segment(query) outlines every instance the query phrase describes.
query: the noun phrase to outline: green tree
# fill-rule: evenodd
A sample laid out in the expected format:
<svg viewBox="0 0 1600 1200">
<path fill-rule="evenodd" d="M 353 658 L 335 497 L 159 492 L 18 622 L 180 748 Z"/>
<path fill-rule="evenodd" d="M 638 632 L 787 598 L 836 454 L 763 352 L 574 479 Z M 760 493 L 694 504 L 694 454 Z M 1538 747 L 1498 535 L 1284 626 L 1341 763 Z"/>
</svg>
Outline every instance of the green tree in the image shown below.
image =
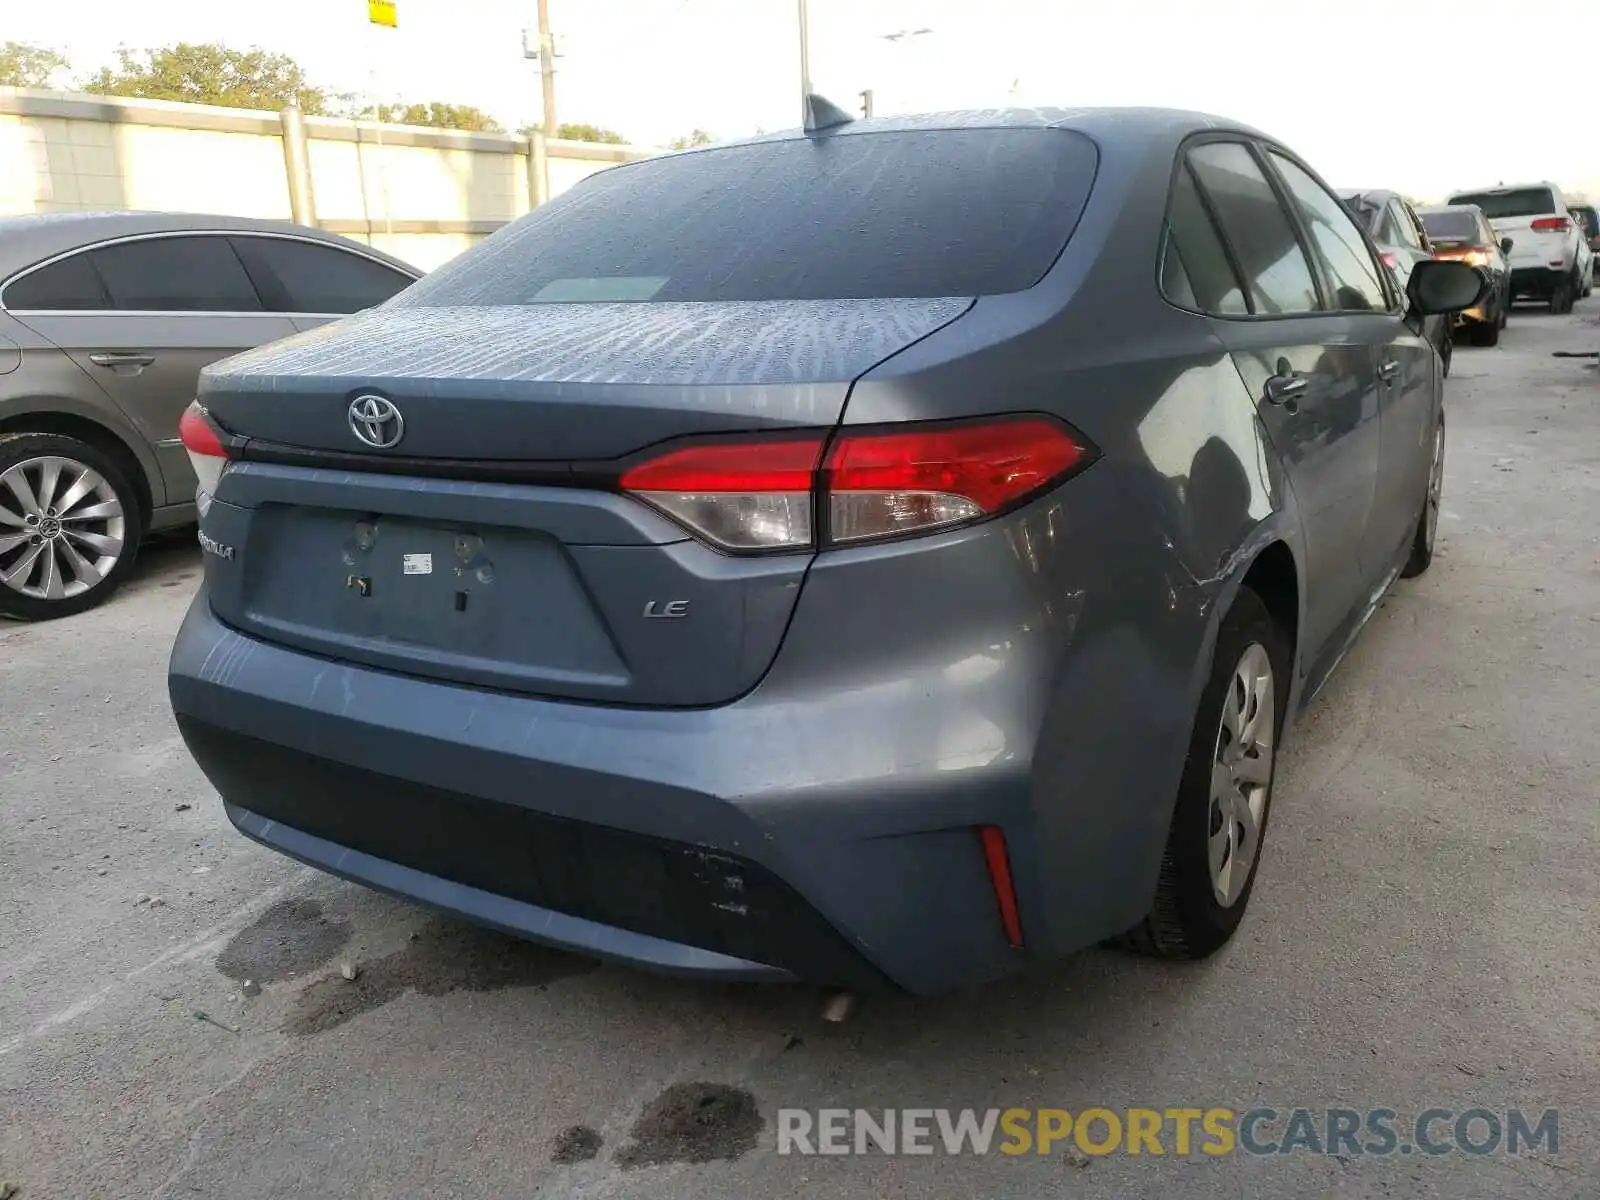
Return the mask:
<svg viewBox="0 0 1600 1200">
<path fill-rule="evenodd" d="M 0 45 L 0 86 L 39 88 L 48 87 L 52 77 L 68 65 L 67 59 L 52 49 L 15 41 L 7 41 Z"/>
<path fill-rule="evenodd" d="M 281 109 L 294 100 L 308 114 L 322 114 L 328 105 L 325 91 L 310 85 L 303 69 L 291 57 L 254 48 L 243 52 L 219 44 L 182 43 L 139 52 L 120 47 L 116 67 L 104 67 L 86 82 L 84 90 L 97 94 L 265 110 Z"/>
<path fill-rule="evenodd" d="M 562 139 L 611 144 L 625 144 L 625 139 L 619 134 L 611 130 L 585 123 L 565 123 L 558 126 L 557 136 Z"/>
<path fill-rule="evenodd" d="M 375 119 L 381 122 L 477 132 L 503 132 L 503 127 L 489 115 L 472 106 L 436 102 L 418 103 L 381 103 L 375 110 L 369 107 L 354 114 L 361 119 Z"/>
<path fill-rule="evenodd" d="M 708 145 L 715 140 L 712 135 L 704 130 L 696 128 L 689 134 L 673 140 L 669 145 L 670 149 L 679 150 Z"/>
</svg>

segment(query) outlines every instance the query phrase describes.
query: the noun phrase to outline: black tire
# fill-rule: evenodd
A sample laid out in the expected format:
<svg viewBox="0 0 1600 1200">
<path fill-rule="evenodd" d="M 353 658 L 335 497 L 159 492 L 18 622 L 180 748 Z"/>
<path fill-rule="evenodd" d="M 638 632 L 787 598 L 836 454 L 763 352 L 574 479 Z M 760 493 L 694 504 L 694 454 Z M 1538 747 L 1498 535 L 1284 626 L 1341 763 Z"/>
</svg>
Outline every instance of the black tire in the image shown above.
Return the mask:
<svg viewBox="0 0 1600 1200">
<path fill-rule="evenodd" d="M 1200 700 L 1172 818 L 1151 913 L 1121 939 L 1126 946 L 1140 953 L 1171 959 L 1199 960 L 1222 948 L 1237 929 L 1253 891 L 1270 818 L 1276 756 L 1268 779 L 1254 858 L 1238 896 L 1225 907 L 1214 894 L 1207 846 L 1212 820 L 1211 777 L 1218 750 L 1224 703 L 1237 665 L 1250 647 L 1258 645 L 1265 651 L 1273 673 L 1273 746 L 1279 748 L 1290 682 L 1291 649 L 1287 638 L 1254 590 L 1242 587 L 1219 628 L 1210 677 Z"/>
<path fill-rule="evenodd" d="M 103 556 L 112 563 L 88 586 L 75 590 L 83 578 L 74 574 L 69 589 L 76 593 L 55 599 L 24 594 L 19 587 L 0 578 L 0 615 L 34 621 L 65 617 L 92 609 L 110 598 L 132 569 L 145 528 L 139 498 L 124 466 L 95 446 L 70 436 L 39 433 L 0 434 L 0 476 L 35 459 L 60 458 L 96 473 L 120 507 L 120 545 Z M 0 484 L 0 547 L 0 576 L 17 569 L 30 552 L 41 545 L 37 535 L 31 534 L 41 514 L 33 514 L 32 523 L 17 527 L 11 517 L 30 521 L 19 497 L 5 481 Z M 117 526 L 114 521 L 96 518 L 72 523 L 81 536 L 112 539 Z M 33 580 L 36 585 L 43 567 L 39 563 L 21 577 L 24 583 Z M 74 539 L 70 543 L 78 557 L 88 559 L 78 548 L 89 548 L 86 542 Z M 23 477 L 37 481 L 36 467 L 25 468 Z M 20 534 L 27 536 L 27 541 L 6 545 Z M 60 577 L 65 581 L 70 565 Z"/>
<path fill-rule="evenodd" d="M 1572 279 L 1567 279 L 1558 284 L 1550 295 L 1548 303 L 1549 310 L 1552 314 L 1561 315 L 1571 312 L 1574 302 L 1574 291 Z"/>
<path fill-rule="evenodd" d="M 1476 323 L 1471 326 L 1469 335 L 1472 345 L 1482 347 L 1491 347 L 1497 345 L 1500 339 L 1500 334 L 1504 324 L 1504 314 L 1496 314 L 1495 319 Z"/>
<path fill-rule="evenodd" d="M 1401 571 L 1402 578 L 1412 578 L 1420 575 L 1428 569 L 1434 556 L 1438 513 L 1442 489 L 1444 461 L 1444 417 L 1441 413 L 1435 432 L 1434 455 L 1426 485 L 1426 489 L 1407 560 Z"/>
</svg>

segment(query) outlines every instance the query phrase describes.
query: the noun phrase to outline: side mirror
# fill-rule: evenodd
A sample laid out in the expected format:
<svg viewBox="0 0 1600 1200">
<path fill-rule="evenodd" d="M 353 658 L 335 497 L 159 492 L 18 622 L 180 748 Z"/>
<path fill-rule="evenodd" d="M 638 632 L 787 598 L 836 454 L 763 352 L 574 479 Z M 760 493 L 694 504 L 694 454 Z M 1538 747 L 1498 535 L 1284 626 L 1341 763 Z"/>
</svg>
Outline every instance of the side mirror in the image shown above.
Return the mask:
<svg viewBox="0 0 1600 1200">
<path fill-rule="evenodd" d="M 1407 286 L 1407 295 L 1414 310 L 1422 316 L 1458 312 L 1476 306 L 1489 290 L 1489 281 L 1484 272 L 1463 262 L 1444 260 L 1431 260 L 1416 263 Z"/>
<path fill-rule="evenodd" d="M 1513 245 L 1513 240 L 1509 237 L 1503 237 L 1500 241 L 1499 245 L 1503 253 L 1509 254 Z"/>
</svg>

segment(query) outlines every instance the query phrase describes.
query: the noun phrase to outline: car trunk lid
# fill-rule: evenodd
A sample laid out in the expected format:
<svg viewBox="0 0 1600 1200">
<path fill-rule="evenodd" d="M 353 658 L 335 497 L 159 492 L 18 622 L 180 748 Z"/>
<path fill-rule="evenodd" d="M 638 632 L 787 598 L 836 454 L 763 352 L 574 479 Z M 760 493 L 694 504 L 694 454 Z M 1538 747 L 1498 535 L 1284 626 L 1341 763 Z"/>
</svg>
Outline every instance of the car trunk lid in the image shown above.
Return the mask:
<svg viewBox="0 0 1600 1200">
<path fill-rule="evenodd" d="M 956 300 L 546 305 L 450 309 L 380 309 L 235 357 L 205 372 L 199 398 L 216 423 L 235 438 L 236 458 L 203 508 L 202 530 L 213 609 L 245 632 L 323 656 L 464 684 L 563 698 L 659 706 L 725 703 L 755 685 L 776 653 L 811 557 L 807 552 L 748 557 L 719 553 L 642 503 L 605 488 L 606 472 L 641 448 L 688 435 L 833 426 L 854 378 L 964 313 L 970 300 Z M 350 410 L 361 397 L 380 397 L 400 415 L 404 431 L 387 447 L 362 442 Z"/>
</svg>

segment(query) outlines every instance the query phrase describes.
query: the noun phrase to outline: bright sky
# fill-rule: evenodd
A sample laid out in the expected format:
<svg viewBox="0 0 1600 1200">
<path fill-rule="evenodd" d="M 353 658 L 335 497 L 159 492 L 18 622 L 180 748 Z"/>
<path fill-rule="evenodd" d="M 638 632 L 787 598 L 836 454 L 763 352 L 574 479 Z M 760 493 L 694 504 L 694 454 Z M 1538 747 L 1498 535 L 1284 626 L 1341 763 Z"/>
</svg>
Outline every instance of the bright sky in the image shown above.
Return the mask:
<svg viewBox="0 0 1600 1200">
<path fill-rule="evenodd" d="M 813 83 L 843 107 L 854 109 L 861 88 L 873 87 L 878 113 L 1000 104 L 1144 104 L 1201 109 L 1246 121 L 1280 138 L 1308 159 L 1336 187 L 1390 187 L 1430 199 L 1459 187 L 1550 178 L 1568 189 L 1600 193 L 1600 165 L 1590 124 L 1589 33 L 1576 0 L 1526 0 L 1493 6 L 1461 0 L 809 0 Z M 284 51 L 299 60 L 318 85 L 390 99 L 439 100 L 477 105 L 512 127 L 538 118 L 538 69 L 521 54 L 521 29 L 535 24 L 535 0 L 398 0 L 399 30 L 367 25 L 365 0 L 1 0 L 3 36 L 53 46 L 84 73 L 111 58 L 119 43 L 139 48 L 184 39 Z M 560 120 L 603 124 L 642 144 L 662 144 L 699 126 L 722 138 L 798 125 L 797 0 L 549 0 L 558 51 L 557 106 Z M 1510 82 L 1538 63 L 1536 84 L 1513 90 Z M 925 28 L 932 32 L 891 41 L 884 34 Z"/>
</svg>

